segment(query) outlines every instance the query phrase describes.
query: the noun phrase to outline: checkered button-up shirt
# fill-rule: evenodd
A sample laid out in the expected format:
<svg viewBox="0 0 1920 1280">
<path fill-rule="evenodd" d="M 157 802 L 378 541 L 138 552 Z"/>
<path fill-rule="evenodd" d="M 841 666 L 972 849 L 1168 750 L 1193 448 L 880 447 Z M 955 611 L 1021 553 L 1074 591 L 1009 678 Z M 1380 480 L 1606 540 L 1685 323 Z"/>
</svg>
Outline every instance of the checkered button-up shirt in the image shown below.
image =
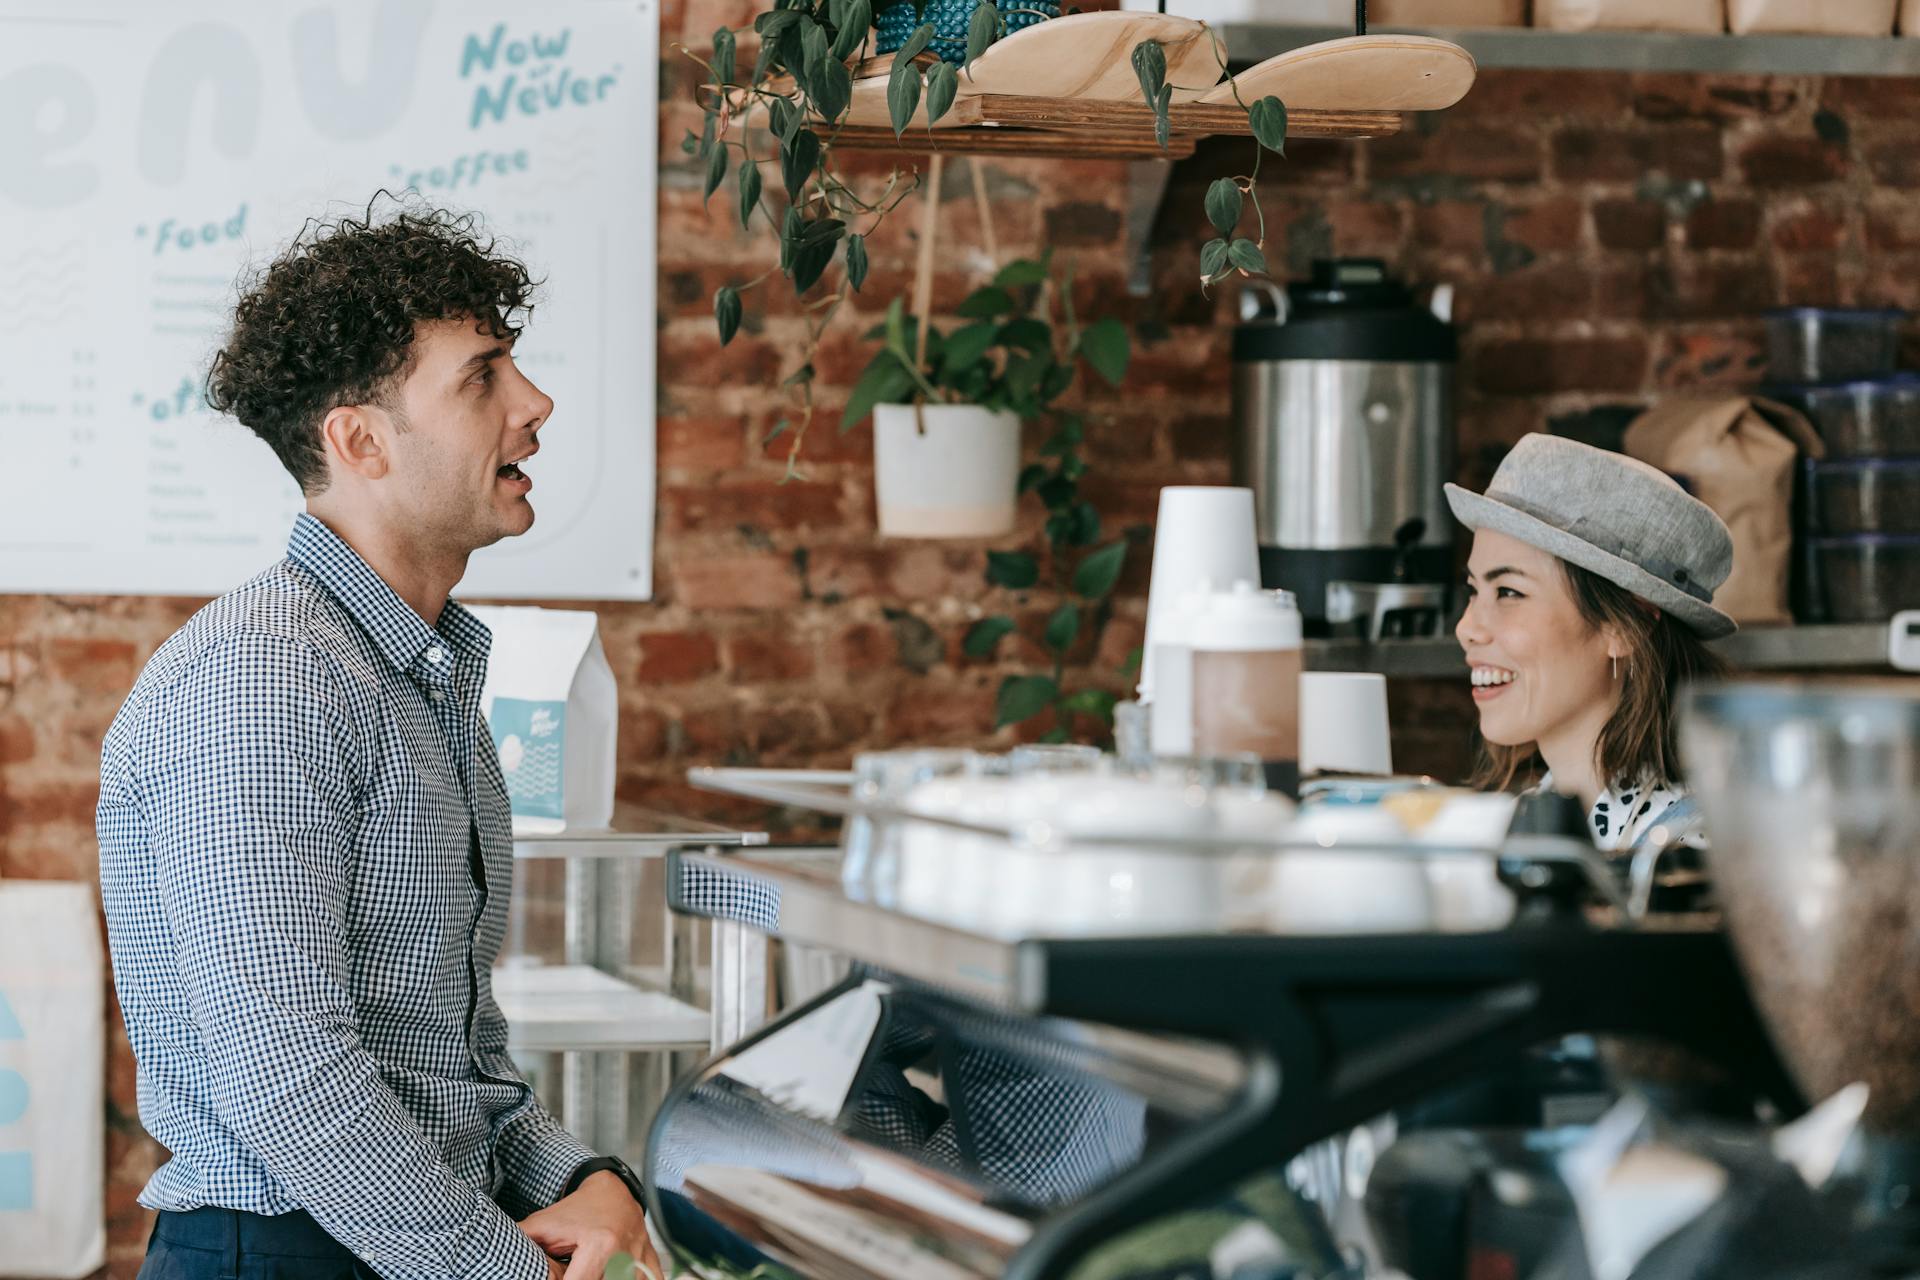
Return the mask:
<svg viewBox="0 0 1920 1280">
<path fill-rule="evenodd" d="M 303 1209 L 388 1280 L 479 1276 L 544 1280 L 545 1257 L 509 1218 L 552 1203 L 591 1152 L 558 1126 L 514 1068 L 488 974 L 504 937 L 511 882 L 511 815 L 498 761 L 478 710 L 491 635 L 454 602 L 431 627 L 321 521 L 301 515 L 284 561 L 201 611 L 154 655 L 105 738 L 98 819 L 102 888 L 117 990 L 137 1063 L 141 1122 L 172 1153 L 139 1197 L 149 1207 L 182 1211 L 211 1204 L 268 1215 Z"/>
</svg>

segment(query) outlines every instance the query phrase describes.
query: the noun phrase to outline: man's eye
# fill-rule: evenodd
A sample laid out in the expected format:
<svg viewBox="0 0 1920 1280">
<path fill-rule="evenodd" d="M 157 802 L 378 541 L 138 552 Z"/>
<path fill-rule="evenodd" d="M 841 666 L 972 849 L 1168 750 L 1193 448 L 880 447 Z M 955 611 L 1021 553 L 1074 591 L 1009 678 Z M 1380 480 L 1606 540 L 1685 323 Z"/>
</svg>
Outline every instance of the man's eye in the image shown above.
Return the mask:
<svg viewBox="0 0 1920 1280">
<path fill-rule="evenodd" d="M 472 380 L 472 384 L 482 386 L 489 385 L 493 379 L 493 370 L 489 367 L 483 367 Z"/>
</svg>

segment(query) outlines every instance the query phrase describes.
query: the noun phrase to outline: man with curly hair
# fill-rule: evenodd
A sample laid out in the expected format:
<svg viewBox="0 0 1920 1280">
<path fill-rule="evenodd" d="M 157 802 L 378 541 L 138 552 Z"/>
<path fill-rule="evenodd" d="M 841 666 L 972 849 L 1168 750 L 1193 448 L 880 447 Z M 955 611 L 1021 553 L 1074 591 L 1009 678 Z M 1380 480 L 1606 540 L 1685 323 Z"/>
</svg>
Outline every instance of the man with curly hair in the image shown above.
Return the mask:
<svg viewBox="0 0 1920 1280">
<path fill-rule="evenodd" d="M 141 1122 L 171 1154 L 139 1198 L 159 1213 L 142 1277 L 336 1277 L 374 1273 L 389 1280 L 534 1279 L 598 1277 L 617 1250 L 656 1266 L 630 1170 L 583 1147 L 544 1110 L 512 1063 L 488 975 L 504 936 L 511 882 L 511 820 L 500 767 L 478 706 L 491 637 L 450 595 L 474 551 L 533 525 L 527 470 L 553 402 L 516 367 L 513 352 L 534 292 L 526 268 L 482 239 L 472 218 L 403 207 L 393 216 L 312 224 L 249 285 L 208 378 L 209 401 L 261 435 L 300 484 L 306 500 L 283 561 L 198 612 L 151 660 L 107 733 L 98 816 L 102 888 L 117 990 L 137 1064 Z"/>
</svg>

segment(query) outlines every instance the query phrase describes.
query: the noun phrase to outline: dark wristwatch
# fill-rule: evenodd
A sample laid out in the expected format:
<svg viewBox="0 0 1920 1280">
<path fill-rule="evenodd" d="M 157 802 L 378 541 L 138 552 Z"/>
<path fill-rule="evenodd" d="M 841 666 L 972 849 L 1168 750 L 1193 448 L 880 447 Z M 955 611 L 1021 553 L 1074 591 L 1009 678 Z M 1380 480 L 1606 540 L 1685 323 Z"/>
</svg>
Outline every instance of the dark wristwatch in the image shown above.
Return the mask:
<svg viewBox="0 0 1920 1280">
<path fill-rule="evenodd" d="M 596 1172 L 607 1171 L 615 1173 L 626 1186 L 636 1202 L 645 1206 L 643 1184 L 635 1172 L 621 1159 L 611 1156 L 598 1156 L 584 1162 L 575 1168 L 566 1183 L 563 1195 L 569 1195 L 576 1191 L 587 1178 Z"/>
</svg>

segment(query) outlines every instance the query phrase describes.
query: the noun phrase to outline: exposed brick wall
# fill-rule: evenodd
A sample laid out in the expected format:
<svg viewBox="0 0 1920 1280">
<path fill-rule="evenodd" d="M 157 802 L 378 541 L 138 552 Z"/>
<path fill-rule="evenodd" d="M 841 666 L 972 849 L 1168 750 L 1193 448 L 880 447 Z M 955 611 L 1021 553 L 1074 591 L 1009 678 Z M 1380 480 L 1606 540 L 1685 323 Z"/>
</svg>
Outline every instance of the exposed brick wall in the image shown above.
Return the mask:
<svg viewBox="0 0 1920 1280">
<path fill-rule="evenodd" d="M 1754 379 L 1761 352 L 1754 310 L 1778 302 L 1920 303 L 1920 82 L 1487 72 L 1463 106 L 1375 144 L 1299 143 L 1264 172 L 1271 261 L 1296 269 L 1325 252 L 1383 254 L 1418 280 L 1456 282 L 1465 334 L 1460 399 L 1461 479 L 1481 484 L 1507 445 L 1528 429 L 1617 430 L 1628 409 L 1671 387 L 1738 387 Z M 868 431 L 814 433 L 802 482 L 780 485 L 782 446 L 765 447 L 800 321 L 792 300 L 749 295 L 750 323 L 728 351 L 717 348 L 707 307 L 714 287 L 763 270 L 768 244 L 740 237 L 724 199 L 709 221 L 676 143 L 690 122 L 686 76 L 669 53 L 661 190 L 658 601 L 601 607 L 603 638 L 622 691 L 620 793 L 666 807 L 742 819 L 762 816 L 692 792 L 679 780 L 694 762 L 841 765 L 855 749 L 906 742 L 987 743 L 998 678 L 1037 655 L 1044 602 L 1009 598 L 983 584 L 984 546 L 882 542 L 873 537 Z M 1090 486 L 1110 531 L 1150 521 L 1159 485 L 1228 479 L 1227 299 L 1203 300 L 1194 285 L 1204 182 L 1246 164 L 1247 144 L 1213 145 L 1180 169 L 1158 239 L 1155 296 L 1132 300 L 1123 289 L 1123 165 L 1103 162 L 996 162 L 988 167 L 1003 255 L 1071 245 L 1077 256 L 1083 310 L 1103 307 L 1136 325 L 1135 371 L 1124 394 L 1096 398 Z M 0 596 L 0 876 L 92 878 L 96 860 L 91 821 L 99 738 L 144 659 L 199 601 Z M 131 1062 L 116 1022 L 110 1069 L 109 1204 L 115 1277 L 135 1272 L 147 1222 L 132 1199 L 159 1156 L 135 1121 Z M 1471 707 L 1452 682 L 1404 682 L 1393 690 L 1402 766 L 1458 776 Z M 856 334 L 911 275 L 912 216 L 879 235 L 861 317 L 846 317 L 820 356 L 826 422 L 865 358 Z M 937 297 L 949 306 L 971 286 L 979 228 L 963 164 L 950 166 Z M 1140 638 L 1147 555 L 1138 550 L 1089 670 L 1106 681 Z M 999 666 L 965 660 L 958 643 L 969 619 L 1010 606 L 1026 625 Z M 744 24 L 752 7 L 732 0 L 668 3 L 666 39 L 699 43 L 720 23 Z M 1005 546 L 1040 544 L 1034 512 Z"/>
</svg>

